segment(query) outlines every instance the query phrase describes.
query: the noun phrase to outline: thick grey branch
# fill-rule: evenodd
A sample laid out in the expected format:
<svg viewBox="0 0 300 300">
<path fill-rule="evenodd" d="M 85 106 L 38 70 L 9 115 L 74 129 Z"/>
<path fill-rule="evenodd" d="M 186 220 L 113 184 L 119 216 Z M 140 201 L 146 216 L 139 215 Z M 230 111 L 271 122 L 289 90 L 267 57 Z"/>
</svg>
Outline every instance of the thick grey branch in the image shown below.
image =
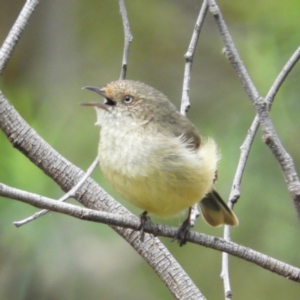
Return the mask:
<svg viewBox="0 0 300 300">
<path fill-rule="evenodd" d="M 23 153 L 57 183 L 65 191 L 69 191 L 80 179 L 84 174 L 81 170 L 74 166 L 53 149 L 41 138 L 37 134 L 20 116 L 8 102 L 0 91 L 0 126 L 14 147 Z M 112 228 L 131 244 L 134 249 L 146 260 L 170 290 L 176 299 L 204 299 L 203 295 L 177 262 L 159 240 L 151 235 L 146 235 L 145 239 L 145 243 L 140 244 L 139 234 L 129 229 L 111 226 Z M 91 179 L 87 179 L 82 188 L 77 191 L 75 198 L 84 205 L 90 208 L 123 214 L 129 214 L 129 212 L 112 198 Z M 124 25 L 125 37 L 125 42 L 121 75 L 122 80 L 126 75 L 128 51 L 130 43 L 132 39 L 124 1 L 120 0 L 120 8 Z M 3 68 L 8 60 L 13 49 L 23 29 L 15 31 L 18 33 L 12 35 L 16 41 L 8 39 L 8 43 L 2 49 L 2 64 Z M 31 4 L 38 3 L 38 1 L 30 0 L 25 4 Z M 30 14 L 29 13 L 27 19 L 24 24 L 26 23 Z M 31 10 L 36 6 L 32 5 Z"/>
<path fill-rule="evenodd" d="M 66 192 L 70 190 L 80 179 L 85 173 L 64 158 L 44 141 L 20 116 L 0 92 L 0 127 L 7 136 L 12 145 L 20 151 L 61 187 Z M 152 235 L 146 234 L 144 243 L 140 243 L 139 232 L 135 232 L 131 229 L 111 226 L 112 228 L 128 242 L 150 265 L 169 289 L 176 299 L 204 299 L 199 290 L 175 259 L 160 241 Z M 85 206 L 93 209 L 123 215 L 130 215 L 130 213 L 110 196 L 96 183 L 89 177 L 81 188 L 77 192 L 75 198 Z M 170 281 L 170 276 L 177 279 Z M 156 263 L 163 261 L 165 263 Z"/>
</svg>

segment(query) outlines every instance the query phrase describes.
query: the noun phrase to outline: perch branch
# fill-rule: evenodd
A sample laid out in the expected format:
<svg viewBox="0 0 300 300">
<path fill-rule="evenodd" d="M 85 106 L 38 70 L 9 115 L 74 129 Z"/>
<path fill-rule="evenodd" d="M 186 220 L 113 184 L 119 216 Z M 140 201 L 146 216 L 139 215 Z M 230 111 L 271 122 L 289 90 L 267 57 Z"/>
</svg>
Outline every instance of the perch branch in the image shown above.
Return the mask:
<svg viewBox="0 0 300 300">
<path fill-rule="evenodd" d="M 89 209 L 71 204 L 56 201 L 36 194 L 30 193 L 0 184 L 0 194 L 3 196 L 18 200 L 37 207 L 65 214 L 77 218 L 89 221 L 104 223 L 113 226 L 128 228 L 139 231 L 141 219 L 132 215 L 111 213 Z M 285 263 L 253 250 L 251 249 L 223 239 L 192 231 L 189 233 L 187 238 L 189 242 L 208 247 L 220 251 L 224 251 L 239 258 L 244 259 L 266 269 L 293 281 L 300 283 L 300 269 L 294 267 Z M 160 224 L 155 224 L 150 222 L 145 225 L 145 231 L 155 236 L 162 236 L 170 238 L 174 237 L 175 233 L 177 232 L 178 228 Z M 135 239 L 139 240 L 138 235 L 136 235 Z M 150 241 L 149 240 L 144 242 L 146 243 Z"/>
</svg>

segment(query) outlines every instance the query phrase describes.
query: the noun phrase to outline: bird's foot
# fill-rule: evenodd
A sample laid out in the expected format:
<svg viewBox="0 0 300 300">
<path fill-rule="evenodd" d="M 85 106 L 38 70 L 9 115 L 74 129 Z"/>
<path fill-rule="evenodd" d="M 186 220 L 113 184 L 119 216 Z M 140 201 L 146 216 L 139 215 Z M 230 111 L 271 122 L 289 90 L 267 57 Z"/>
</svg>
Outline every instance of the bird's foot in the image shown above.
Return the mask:
<svg viewBox="0 0 300 300">
<path fill-rule="evenodd" d="M 177 240 L 180 246 L 180 247 L 186 244 L 187 242 L 187 236 L 190 230 L 193 226 L 191 225 L 190 220 L 191 219 L 187 218 L 178 229 L 177 233 L 175 235 L 172 240 L 172 242 L 176 240 Z"/>
<path fill-rule="evenodd" d="M 176 240 L 177 240 L 180 246 L 182 246 L 186 244 L 187 242 L 187 236 L 190 230 L 195 224 L 197 218 L 199 217 L 200 213 L 198 208 L 198 204 L 196 203 L 195 205 L 189 208 L 188 215 L 187 219 L 185 220 L 179 228 L 175 236 L 173 237 L 172 242 Z"/>
<path fill-rule="evenodd" d="M 152 223 L 151 219 L 150 218 L 147 214 L 148 214 L 147 211 L 144 211 L 140 216 L 141 224 L 139 228 L 140 232 L 140 241 L 143 242 L 144 242 L 145 230 L 144 232 L 145 228 L 145 225 L 148 223 Z"/>
</svg>

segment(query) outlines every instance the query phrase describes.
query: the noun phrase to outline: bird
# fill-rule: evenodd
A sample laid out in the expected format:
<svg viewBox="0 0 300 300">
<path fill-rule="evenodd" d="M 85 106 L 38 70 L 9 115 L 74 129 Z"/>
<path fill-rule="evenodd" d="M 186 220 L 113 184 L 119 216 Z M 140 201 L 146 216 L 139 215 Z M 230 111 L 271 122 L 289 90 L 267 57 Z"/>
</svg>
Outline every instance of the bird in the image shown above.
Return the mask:
<svg viewBox="0 0 300 300">
<path fill-rule="evenodd" d="M 202 217 L 210 225 L 216 227 L 224 224 L 234 226 L 238 225 L 238 220 L 235 214 L 222 199 L 213 186 L 217 179 L 217 169 L 220 156 L 216 143 L 212 138 L 203 137 L 191 121 L 185 116 L 179 113 L 175 106 L 164 94 L 147 84 L 132 80 L 118 80 L 109 83 L 102 88 L 89 86 L 83 88 L 95 92 L 104 98 L 103 102 L 80 103 L 86 106 L 92 106 L 96 109 L 97 117 L 96 125 L 101 126 L 98 152 L 100 167 L 106 179 L 117 192 L 125 199 L 143 210 L 141 228 L 145 224 L 148 212 L 164 219 L 175 216 L 186 210 L 199 203 Z M 190 229 L 190 212 L 188 217 L 179 228 L 175 237 L 181 246 L 185 244 L 187 235 Z"/>
</svg>

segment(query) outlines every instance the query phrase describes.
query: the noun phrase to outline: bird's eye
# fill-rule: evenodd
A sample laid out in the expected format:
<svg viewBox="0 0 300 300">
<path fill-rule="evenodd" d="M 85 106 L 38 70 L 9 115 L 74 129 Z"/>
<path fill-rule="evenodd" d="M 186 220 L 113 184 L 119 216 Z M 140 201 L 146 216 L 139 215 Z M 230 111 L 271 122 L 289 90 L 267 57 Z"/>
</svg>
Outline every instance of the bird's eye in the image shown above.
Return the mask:
<svg viewBox="0 0 300 300">
<path fill-rule="evenodd" d="M 127 95 L 123 98 L 123 102 L 126 104 L 130 104 L 133 100 L 133 97 L 128 95 Z"/>
</svg>

